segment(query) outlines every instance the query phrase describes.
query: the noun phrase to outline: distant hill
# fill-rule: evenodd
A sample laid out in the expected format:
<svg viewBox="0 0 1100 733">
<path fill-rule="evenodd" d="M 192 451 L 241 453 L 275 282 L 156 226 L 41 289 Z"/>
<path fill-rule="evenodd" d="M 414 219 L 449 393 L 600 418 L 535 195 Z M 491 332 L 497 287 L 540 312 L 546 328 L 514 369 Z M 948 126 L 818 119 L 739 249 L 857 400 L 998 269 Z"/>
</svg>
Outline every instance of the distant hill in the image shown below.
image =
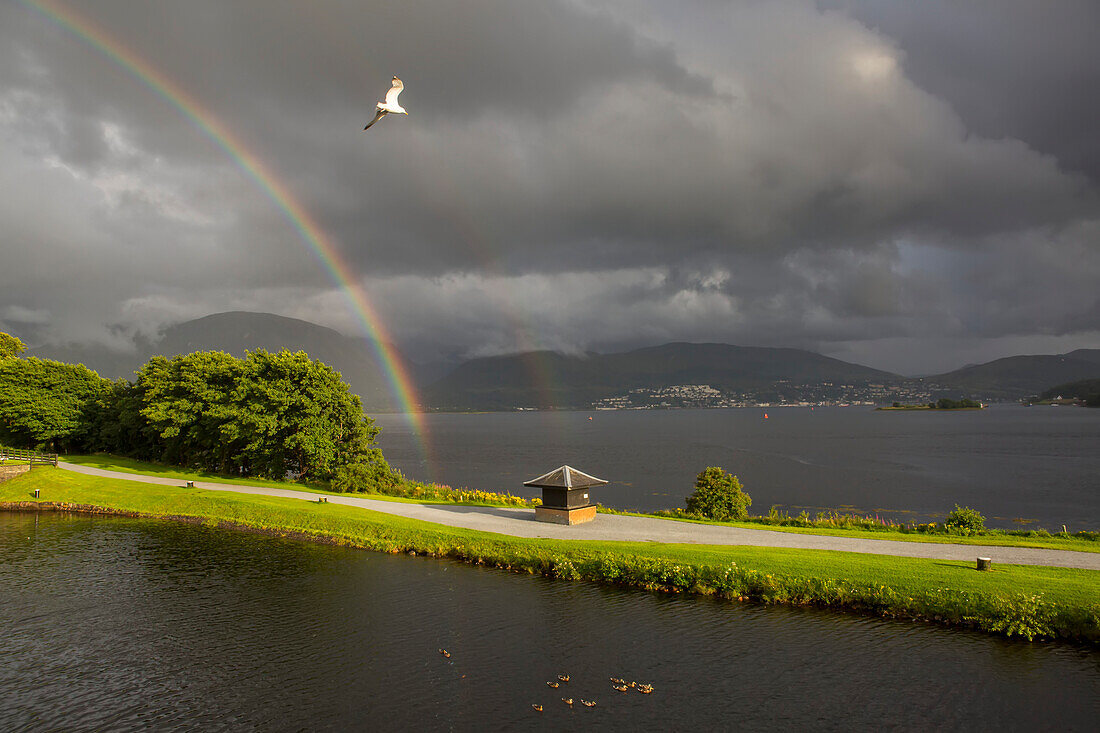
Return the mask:
<svg viewBox="0 0 1100 733">
<path fill-rule="evenodd" d="M 967 367 L 943 374 L 928 377 L 924 380 L 968 396 L 997 399 L 1017 399 L 1037 394 L 1053 385 L 1100 377 L 1100 349 L 1081 349 L 1061 355 L 1032 355 L 1007 357 L 983 364 Z"/>
<path fill-rule="evenodd" d="M 1094 378 L 1055 386 L 1046 390 L 1039 395 L 1040 400 L 1051 400 L 1063 398 L 1083 400 L 1090 407 L 1100 407 L 1100 378 Z"/>
<path fill-rule="evenodd" d="M 1100 349 L 1079 349 L 1063 355 L 1066 357 L 1075 360 L 1088 361 L 1096 364 L 1100 364 Z"/>
<path fill-rule="evenodd" d="M 814 384 L 826 381 L 860 383 L 901 381 L 901 376 L 796 349 L 745 347 L 723 344 L 672 343 L 620 353 L 572 356 L 551 352 L 533 352 L 477 359 L 465 362 L 424 391 L 428 404 L 441 409 L 508 409 L 518 406 L 565 408 L 587 406 L 596 400 L 638 388 L 657 388 L 678 385 L 709 385 L 720 390 L 740 390 L 767 387 L 782 379 L 798 384 Z"/>
<path fill-rule="evenodd" d="M 154 355 L 172 356 L 207 350 L 222 351 L 241 357 L 245 351 L 257 349 L 303 351 L 339 371 L 354 393 L 360 395 L 367 410 L 387 410 L 395 408 L 395 402 L 373 349 L 364 339 L 348 337 L 334 330 L 301 320 L 264 313 L 229 312 L 216 314 L 170 326 L 154 341 L 139 341 L 135 353 L 121 354 L 99 347 L 45 346 L 32 350 L 31 355 L 74 363 L 82 363 L 108 378 L 133 378 L 133 373 Z"/>
<path fill-rule="evenodd" d="M 474 359 L 453 367 L 447 362 L 419 366 L 408 362 L 425 405 L 438 410 L 493 410 L 519 407 L 588 407 L 595 401 L 640 389 L 656 389 L 679 385 L 707 385 L 726 392 L 772 389 L 775 385 L 870 384 L 901 385 L 920 381 L 938 397 L 1014 400 L 1037 394 L 1053 386 L 1100 377 L 1100 349 L 1081 349 L 1060 355 L 1014 356 L 916 380 L 802 350 L 681 342 L 618 353 L 571 355 L 543 351 Z M 108 378 L 129 377 L 154 354 L 170 356 L 201 350 L 220 350 L 239 356 L 256 348 L 302 350 L 339 371 L 369 411 L 388 411 L 398 407 L 373 349 L 367 342 L 306 321 L 264 313 L 232 312 L 220 313 L 170 326 L 154 341 L 139 340 L 133 352 L 122 354 L 99 347 L 42 345 L 27 354 L 73 363 L 83 363 Z M 787 398 L 800 392 L 793 389 L 778 390 Z"/>
</svg>

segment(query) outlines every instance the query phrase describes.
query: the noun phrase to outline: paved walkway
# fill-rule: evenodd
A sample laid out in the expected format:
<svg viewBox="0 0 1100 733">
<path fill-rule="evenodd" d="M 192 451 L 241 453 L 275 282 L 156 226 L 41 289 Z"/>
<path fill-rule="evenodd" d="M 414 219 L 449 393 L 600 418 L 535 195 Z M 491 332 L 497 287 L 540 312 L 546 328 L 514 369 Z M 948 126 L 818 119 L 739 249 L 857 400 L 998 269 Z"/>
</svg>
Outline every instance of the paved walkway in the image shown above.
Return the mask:
<svg viewBox="0 0 1100 733">
<path fill-rule="evenodd" d="M 1100 570 L 1100 553 L 1027 548 L 911 542 L 815 535 L 699 524 L 651 518 L 598 514 L 592 522 L 571 526 L 535 522 L 532 509 L 461 506 L 442 504 L 417 504 L 364 498 L 357 496 L 324 494 L 330 503 L 361 507 L 375 511 L 446 525 L 521 537 L 777 547 L 831 550 L 873 554 L 973 562 L 977 556 L 991 557 L 994 563 L 1052 566 Z M 195 487 L 201 489 L 314 500 L 323 495 L 304 491 L 195 481 Z M 58 467 L 78 473 L 181 487 L 183 480 L 109 471 L 60 462 Z"/>
</svg>

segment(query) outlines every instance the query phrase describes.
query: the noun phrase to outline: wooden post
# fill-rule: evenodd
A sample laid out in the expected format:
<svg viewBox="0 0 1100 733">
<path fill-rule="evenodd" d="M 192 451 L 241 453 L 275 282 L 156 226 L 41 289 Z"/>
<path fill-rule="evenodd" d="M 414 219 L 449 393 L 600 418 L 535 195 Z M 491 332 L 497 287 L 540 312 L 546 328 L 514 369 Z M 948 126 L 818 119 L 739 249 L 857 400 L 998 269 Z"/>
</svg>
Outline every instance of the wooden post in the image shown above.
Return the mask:
<svg viewBox="0 0 1100 733">
<path fill-rule="evenodd" d="M 985 557 L 978 557 L 977 560 L 976 569 L 979 571 L 986 571 L 990 570 L 991 566 L 991 558 Z"/>
</svg>

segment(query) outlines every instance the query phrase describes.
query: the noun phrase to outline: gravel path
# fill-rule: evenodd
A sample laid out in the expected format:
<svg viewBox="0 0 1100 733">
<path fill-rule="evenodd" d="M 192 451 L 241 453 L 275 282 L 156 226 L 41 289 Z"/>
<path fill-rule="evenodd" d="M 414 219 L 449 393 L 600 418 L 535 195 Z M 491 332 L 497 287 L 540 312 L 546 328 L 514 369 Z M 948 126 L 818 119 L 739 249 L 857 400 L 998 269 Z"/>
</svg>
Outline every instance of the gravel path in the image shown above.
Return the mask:
<svg viewBox="0 0 1100 733">
<path fill-rule="evenodd" d="M 803 548 L 947 560 L 973 561 L 979 556 L 992 558 L 994 563 L 1050 566 L 1100 570 L 1100 553 L 1028 548 L 910 542 L 803 534 L 690 523 L 660 519 L 599 514 L 592 522 L 571 526 L 535 522 L 532 509 L 460 506 L 395 502 L 341 495 L 325 495 L 330 503 L 343 504 L 445 525 L 529 538 L 546 538 Z M 305 491 L 195 481 L 195 488 L 201 489 L 314 500 L 321 495 Z M 60 462 L 59 467 L 77 473 L 172 486 L 183 486 L 183 480 L 109 471 Z"/>
</svg>

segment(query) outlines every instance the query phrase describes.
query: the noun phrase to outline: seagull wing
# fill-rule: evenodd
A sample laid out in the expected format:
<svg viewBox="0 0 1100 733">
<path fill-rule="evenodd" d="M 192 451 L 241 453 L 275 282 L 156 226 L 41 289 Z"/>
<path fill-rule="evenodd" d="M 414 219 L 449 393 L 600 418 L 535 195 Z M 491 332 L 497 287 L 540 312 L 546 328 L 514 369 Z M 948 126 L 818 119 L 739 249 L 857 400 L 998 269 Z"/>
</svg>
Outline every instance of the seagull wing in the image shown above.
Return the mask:
<svg viewBox="0 0 1100 733">
<path fill-rule="evenodd" d="M 385 98 L 385 105 L 399 108 L 398 97 L 403 89 L 403 84 L 401 80 L 395 76 L 393 79 L 392 85 Z"/>
<path fill-rule="evenodd" d="M 366 130 L 373 125 L 388 113 L 385 110 L 379 109 L 376 114 L 374 118 L 362 129 Z"/>
</svg>

